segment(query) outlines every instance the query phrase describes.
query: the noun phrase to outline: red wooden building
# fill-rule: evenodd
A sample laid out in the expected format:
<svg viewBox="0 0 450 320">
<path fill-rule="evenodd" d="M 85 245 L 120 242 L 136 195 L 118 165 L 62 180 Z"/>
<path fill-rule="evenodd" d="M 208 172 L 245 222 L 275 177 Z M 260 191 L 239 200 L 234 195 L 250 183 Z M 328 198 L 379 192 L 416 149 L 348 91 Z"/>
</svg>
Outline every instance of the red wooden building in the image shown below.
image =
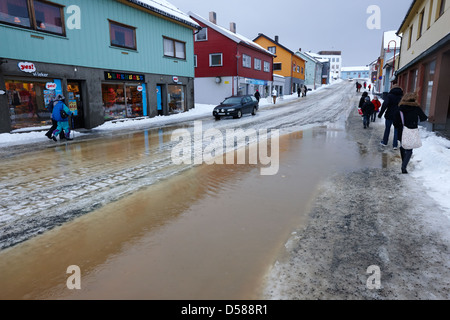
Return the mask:
<svg viewBox="0 0 450 320">
<path fill-rule="evenodd" d="M 270 95 L 273 78 L 273 54 L 254 42 L 237 33 L 235 23 L 230 23 L 230 30 L 216 24 L 216 14 L 211 11 L 209 21 L 189 11 L 189 16 L 203 28 L 194 34 L 195 88 L 195 103 L 215 104 L 220 102 L 226 97 L 233 95 L 253 94 L 258 90 L 263 98 Z"/>
</svg>

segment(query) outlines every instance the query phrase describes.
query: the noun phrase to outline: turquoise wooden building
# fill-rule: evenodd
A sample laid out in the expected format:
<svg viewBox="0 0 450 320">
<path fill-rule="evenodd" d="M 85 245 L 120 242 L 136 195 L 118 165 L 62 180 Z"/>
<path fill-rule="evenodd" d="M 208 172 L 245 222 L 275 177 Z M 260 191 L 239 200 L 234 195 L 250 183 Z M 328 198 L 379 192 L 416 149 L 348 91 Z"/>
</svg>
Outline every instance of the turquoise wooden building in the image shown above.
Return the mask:
<svg viewBox="0 0 450 320">
<path fill-rule="evenodd" d="M 75 128 L 93 128 L 109 120 L 153 116 L 160 114 L 168 115 L 186 111 L 194 107 L 194 59 L 193 34 L 200 27 L 195 21 L 165 0 L 56 0 L 48 1 L 36 0 L 1 0 L 0 8 L 0 132 L 9 132 L 16 129 L 40 126 L 51 123 L 46 105 L 58 93 L 64 94 L 66 105 L 74 111 Z"/>
</svg>

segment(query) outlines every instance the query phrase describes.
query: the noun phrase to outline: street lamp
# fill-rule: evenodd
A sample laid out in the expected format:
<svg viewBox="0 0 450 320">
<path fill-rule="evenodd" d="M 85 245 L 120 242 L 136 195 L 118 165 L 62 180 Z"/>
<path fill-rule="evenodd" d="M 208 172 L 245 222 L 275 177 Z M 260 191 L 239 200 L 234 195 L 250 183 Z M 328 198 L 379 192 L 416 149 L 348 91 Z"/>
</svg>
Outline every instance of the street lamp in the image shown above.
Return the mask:
<svg viewBox="0 0 450 320">
<path fill-rule="evenodd" d="M 390 53 L 390 43 L 393 42 L 394 42 L 395 45 L 394 50 L 393 62 L 392 75 L 394 75 L 395 64 L 396 48 L 396 41 L 394 40 L 390 40 L 388 44 L 387 53 Z"/>
</svg>

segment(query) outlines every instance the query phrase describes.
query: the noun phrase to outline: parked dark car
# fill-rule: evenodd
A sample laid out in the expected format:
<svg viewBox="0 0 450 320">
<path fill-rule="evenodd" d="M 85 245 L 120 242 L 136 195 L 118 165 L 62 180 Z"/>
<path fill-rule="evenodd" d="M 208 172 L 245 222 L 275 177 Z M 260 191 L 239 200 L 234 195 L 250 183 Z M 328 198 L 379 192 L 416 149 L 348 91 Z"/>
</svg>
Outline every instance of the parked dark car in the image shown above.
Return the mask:
<svg viewBox="0 0 450 320">
<path fill-rule="evenodd" d="M 249 113 L 255 115 L 259 107 L 259 103 L 255 97 L 251 95 L 245 95 L 243 96 L 232 96 L 227 98 L 219 105 L 214 108 L 213 112 L 213 116 L 218 120 L 222 117 L 232 116 L 234 118 L 241 118 L 243 114 Z"/>
</svg>

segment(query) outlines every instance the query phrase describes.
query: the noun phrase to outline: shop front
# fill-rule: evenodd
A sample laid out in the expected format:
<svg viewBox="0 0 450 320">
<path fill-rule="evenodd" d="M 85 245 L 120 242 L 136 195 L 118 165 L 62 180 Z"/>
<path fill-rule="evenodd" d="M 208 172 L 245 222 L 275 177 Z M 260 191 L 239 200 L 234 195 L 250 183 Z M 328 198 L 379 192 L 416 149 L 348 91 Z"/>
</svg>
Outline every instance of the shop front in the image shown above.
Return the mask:
<svg viewBox="0 0 450 320">
<path fill-rule="evenodd" d="M 105 121 L 124 118 L 134 118 L 148 116 L 147 103 L 145 77 L 144 75 L 119 73 L 109 72 L 105 72 L 105 79 L 106 81 L 102 82 L 102 97 L 104 112 L 104 117 Z"/>
<path fill-rule="evenodd" d="M 170 84 L 166 87 L 168 87 L 168 97 L 169 113 L 172 114 L 182 113 L 182 112 L 186 111 L 185 89 L 185 86 L 181 85 L 174 85 Z"/>
</svg>

